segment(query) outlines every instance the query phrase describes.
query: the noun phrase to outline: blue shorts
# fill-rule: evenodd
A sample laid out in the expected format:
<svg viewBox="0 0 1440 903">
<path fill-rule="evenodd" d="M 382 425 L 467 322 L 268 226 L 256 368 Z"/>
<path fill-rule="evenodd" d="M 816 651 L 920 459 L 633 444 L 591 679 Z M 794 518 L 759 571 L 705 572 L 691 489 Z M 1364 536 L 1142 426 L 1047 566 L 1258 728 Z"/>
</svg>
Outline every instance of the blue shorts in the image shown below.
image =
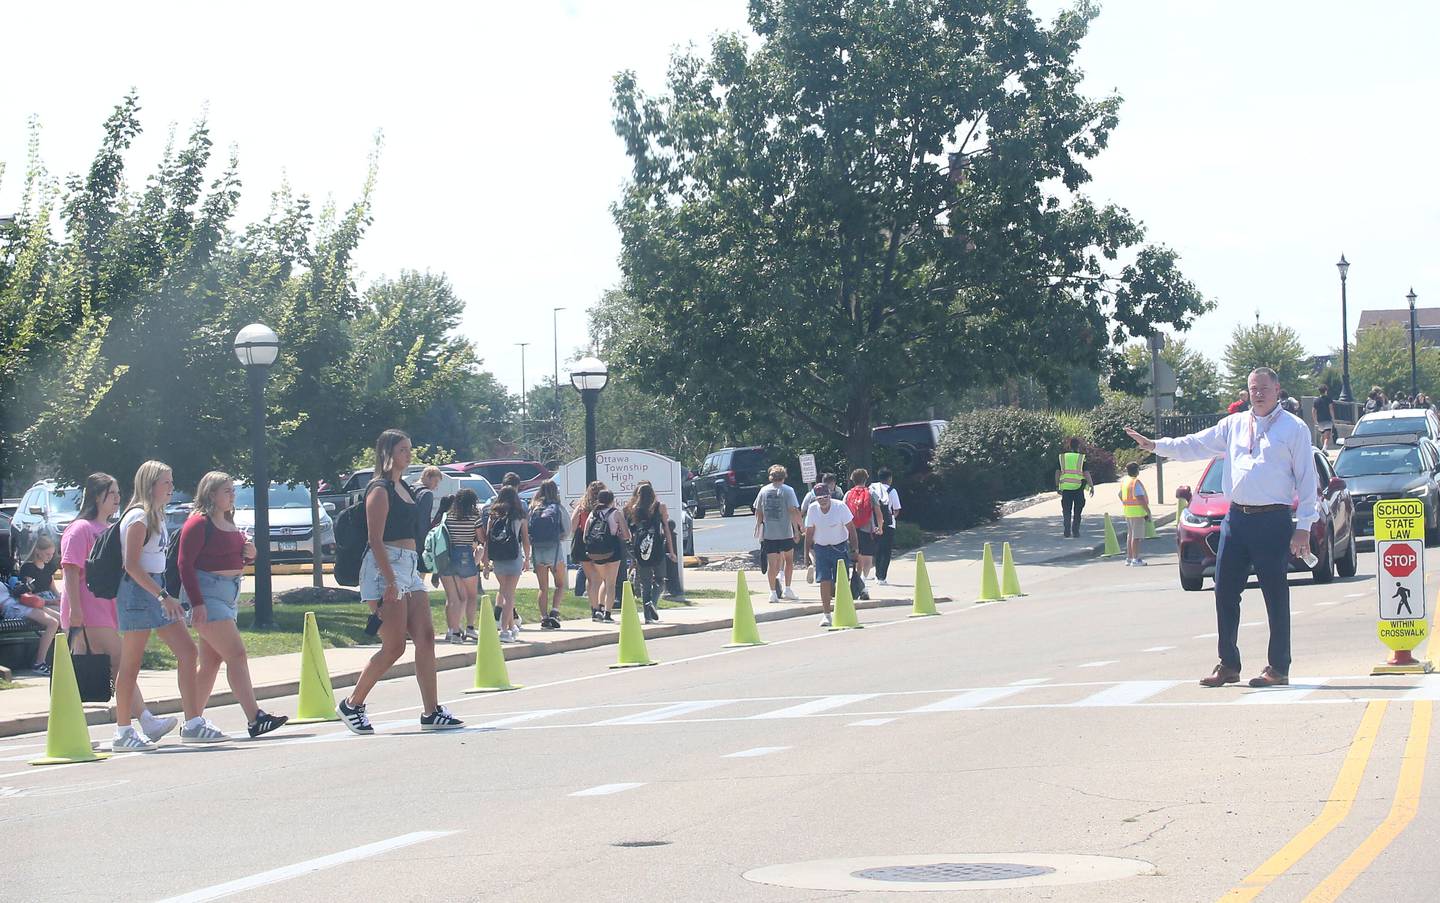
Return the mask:
<svg viewBox="0 0 1440 903">
<path fill-rule="evenodd" d="M 385 548 L 388 560 L 395 577 L 397 589 L 402 596 L 412 592 L 426 592 L 426 586 L 418 571 L 418 557 L 416 551 L 386 544 Z M 387 581 L 375 562 L 372 549 L 367 548 L 362 561 L 360 576 L 360 588 L 362 601 L 378 601 L 384 598 Z"/>
<path fill-rule="evenodd" d="M 494 574 L 498 576 L 518 576 L 522 574 L 523 570 L 523 560 L 521 556 L 517 554 L 515 558 L 507 560 L 496 560 L 492 559 L 490 563 Z"/>
<path fill-rule="evenodd" d="M 816 580 L 823 583 L 832 583 L 836 582 L 837 564 L 842 561 L 846 562 L 848 577 L 849 557 L 848 544 L 842 543 L 834 545 L 817 545 L 813 547 L 814 562 L 816 571 Z"/>
<path fill-rule="evenodd" d="M 552 542 L 546 542 L 532 543 L 532 565 L 536 567 L 565 567 L 567 563 L 563 544 L 558 541 Z"/>
<path fill-rule="evenodd" d="M 174 622 L 168 617 L 156 596 L 133 581 L 126 572 L 121 577 L 116 599 L 118 628 L 121 632 L 160 629 Z M 164 574 L 150 574 L 150 579 L 160 586 L 164 585 Z"/>
<path fill-rule="evenodd" d="M 449 547 L 449 560 L 448 575 L 461 579 L 466 579 L 477 576 L 479 572 L 475 558 L 473 545 L 462 544 Z"/>
<path fill-rule="evenodd" d="M 203 600 L 207 621 L 236 620 L 238 612 L 238 598 L 242 579 L 238 576 L 224 576 L 197 569 L 196 574 Z M 182 605 L 188 603 L 193 607 L 193 601 L 182 585 L 181 596 Z"/>
</svg>

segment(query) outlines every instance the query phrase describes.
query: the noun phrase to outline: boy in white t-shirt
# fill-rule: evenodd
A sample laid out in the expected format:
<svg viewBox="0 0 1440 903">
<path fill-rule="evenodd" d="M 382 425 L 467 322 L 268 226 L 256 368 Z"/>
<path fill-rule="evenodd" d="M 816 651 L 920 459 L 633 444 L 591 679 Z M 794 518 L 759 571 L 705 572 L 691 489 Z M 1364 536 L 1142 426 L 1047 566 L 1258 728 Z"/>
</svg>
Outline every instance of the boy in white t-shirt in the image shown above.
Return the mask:
<svg viewBox="0 0 1440 903">
<path fill-rule="evenodd" d="M 807 510 L 804 521 L 806 544 L 820 584 L 823 615 L 821 626 L 831 627 L 831 604 L 837 579 L 848 579 L 850 563 L 854 559 L 859 540 L 853 521 L 853 514 L 843 501 L 833 499 L 823 484 L 815 484 L 816 497 Z M 843 570 L 838 567 L 842 560 L 846 566 Z"/>
</svg>

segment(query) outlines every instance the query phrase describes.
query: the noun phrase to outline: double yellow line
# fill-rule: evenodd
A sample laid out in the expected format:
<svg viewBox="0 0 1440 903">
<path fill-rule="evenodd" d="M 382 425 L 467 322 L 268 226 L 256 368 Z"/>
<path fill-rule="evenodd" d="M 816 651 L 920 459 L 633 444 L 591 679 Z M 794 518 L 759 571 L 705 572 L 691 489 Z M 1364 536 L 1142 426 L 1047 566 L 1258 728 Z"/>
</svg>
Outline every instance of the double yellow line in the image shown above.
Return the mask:
<svg viewBox="0 0 1440 903">
<path fill-rule="evenodd" d="M 1312 850 L 1347 817 L 1358 794 L 1388 703 L 1384 701 L 1372 701 L 1368 705 L 1325 805 L 1319 815 L 1265 862 L 1222 897 L 1220 903 L 1244 903 L 1253 899 Z M 1390 812 L 1382 823 L 1333 871 L 1304 899 L 1303 903 L 1330 903 L 1338 898 L 1378 857 L 1414 818 L 1418 810 L 1432 720 L 1432 702 L 1414 702 L 1409 736 L 1406 743 L 1395 797 Z"/>
</svg>

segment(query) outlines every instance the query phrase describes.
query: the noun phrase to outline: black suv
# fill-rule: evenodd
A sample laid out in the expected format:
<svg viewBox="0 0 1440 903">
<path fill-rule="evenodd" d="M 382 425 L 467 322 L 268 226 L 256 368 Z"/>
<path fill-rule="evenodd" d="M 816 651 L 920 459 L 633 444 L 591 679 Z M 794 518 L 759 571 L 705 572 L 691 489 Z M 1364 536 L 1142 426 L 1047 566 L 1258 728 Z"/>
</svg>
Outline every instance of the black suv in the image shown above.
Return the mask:
<svg viewBox="0 0 1440 903">
<path fill-rule="evenodd" d="M 770 462 L 767 450 L 763 445 L 737 448 L 725 448 L 710 454 L 690 483 L 691 493 L 695 506 L 694 517 L 702 519 L 709 508 L 717 508 L 727 517 L 732 515 L 737 507 L 751 507 L 758 492 L 767 482 L 766 476 Z"/>
</svg>

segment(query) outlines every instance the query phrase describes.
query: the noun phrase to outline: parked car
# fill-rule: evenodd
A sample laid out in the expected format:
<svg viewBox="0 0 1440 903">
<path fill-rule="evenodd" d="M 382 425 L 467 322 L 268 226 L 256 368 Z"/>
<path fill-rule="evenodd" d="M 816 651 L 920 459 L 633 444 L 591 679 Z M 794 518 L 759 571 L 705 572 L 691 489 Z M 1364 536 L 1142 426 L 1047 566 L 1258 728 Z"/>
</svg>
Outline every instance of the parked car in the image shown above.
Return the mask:
<svg viewBox="0 0 1440 903">
<path fill-rule="evenodd" d="M 1362 540 L 1373 537 L 1373 509 L 1375 502 L 1382 499 L 1407 497 L 1419 499 L 1423 503 L 1425 514 L 1425 544 L 1431 546 L 1440 543 L 1440 475 L 1440 447 L 1424 436 L 1412 434 L 1403 436 L 1383 435 L 1352 436 L 1340 453 L 1335 466 L 1337 474 L 1346 480 L 1355 499 L 1357 534 Z"/>
<path fill-rule="evenodd" d="M 947 424 L 945 420 L 928 420 L 880 426 L 872 429 L 872 442 L 874 446 L 895 449 L 905 461 L 907 472 L 912 473 L 928 468 L 940 438 Z"/>
<path fill-rule="evenodd" d="M 192 512 L 193 497 L 190 493 L 180 490 L 174 490 L 170 501 L 165 508 L 165 520 L 167 531 L 176 535 L 183 527 L 186 520 Z"/>
<path fill-rule="evenodd" d="M 303 483 L 290 486 L 283 483 L 271 483 L 269 489 L 269 536 L 271 560 L 275 562 L 307 562 L 312 560 L 313 538 L 310 491 Z M 236 481 L 235 524 L 251 539 L 255 540 L 255 488 L 250 484 Z M 333 560 L 335 549 L 334 526 L 330 511 L 322 506 L 320 513 L 321 551 L 324 560 Z"/>
<path fill-rule="evenodd" d="M 63 531 L 77 516 L 84 492 L 78 487 L 59 486 L 54 480 L 44 480 L 33 484 L 22 498 L 9 529 L 9 550 L 17 563 L 26 560 L 32 552 L 36 540 L 42 536 L 49 536 L 58 548 Z"/>
<path fill-rule="evenodd" d="M 12 553 L 11 534 L 12 516 L 8 513 L 0 510 L 0 577 L 7 577 L 14 573 L 14 561 Z"/>
<path fill-rule="evenodd" d="M 1289 571 L 1308 571 L 1317 583 L 1330 582 L 1337 571 L 1342 578 L 1354 576 L 1358 565 L 1355 506 L 1345 480 L 1339 477 L 1324 454 L 1312 448 L 1317 475 L 1316 491 L 1319 516 L 1311 527 L 1310 548 L 1318 560 L 1313 569 L 1299 558 L 1290 557 Z M 1176 529 L 1181 587 L 1188 591 L 1200 591 L 1205 577 L 1214 577 L 1221 525 L 1231 503 L 1223 491 L 1226 460 L 1218 457 L 1210 462 L 1193 494 L 1189 487 L 1181 486 L 1176 489 L 1177 497 L 1186 499 L 1189 505 L 1180 515 Z"/>
<path fill-rule="evenodd" d="M 521 480 L 519 488 L 523 491 L 537 487 L 546 480 L 552 478 L 553 474 L 546 466 L 536 461 L 514 460 L 489 460 L 484 461 L 460 462 L 447 466 L 451 469 L 484 477 L 493 486 L 499 486 L 507 473 L 514 472 Z"/>
<path fill-rule="evenodd" d="M 771 462 L 767 449 L 762 446 L 723 448 L 708 455 L 698 472 L 691 481 L 691 494 L 695 503 L 694 517 L 703 518 L 709 509 L 719 509 L 724 517 L 732 516 L 737 507 L 751 507 L 758 492 L 767 482 L 766 473 Z"/>
<path fill-rule="evenodd" d="M 1433 411 L 1422 409 L 1399 409 L 1373 412 L 1362 416 L 1355 426 L 1351 437 L 1387 435 L 1417 434 L 1440 443 L 1440 418 Z M 1350 439 L 1343 439 L 1342 446 L 1349 443 Z"/>
</svg>

